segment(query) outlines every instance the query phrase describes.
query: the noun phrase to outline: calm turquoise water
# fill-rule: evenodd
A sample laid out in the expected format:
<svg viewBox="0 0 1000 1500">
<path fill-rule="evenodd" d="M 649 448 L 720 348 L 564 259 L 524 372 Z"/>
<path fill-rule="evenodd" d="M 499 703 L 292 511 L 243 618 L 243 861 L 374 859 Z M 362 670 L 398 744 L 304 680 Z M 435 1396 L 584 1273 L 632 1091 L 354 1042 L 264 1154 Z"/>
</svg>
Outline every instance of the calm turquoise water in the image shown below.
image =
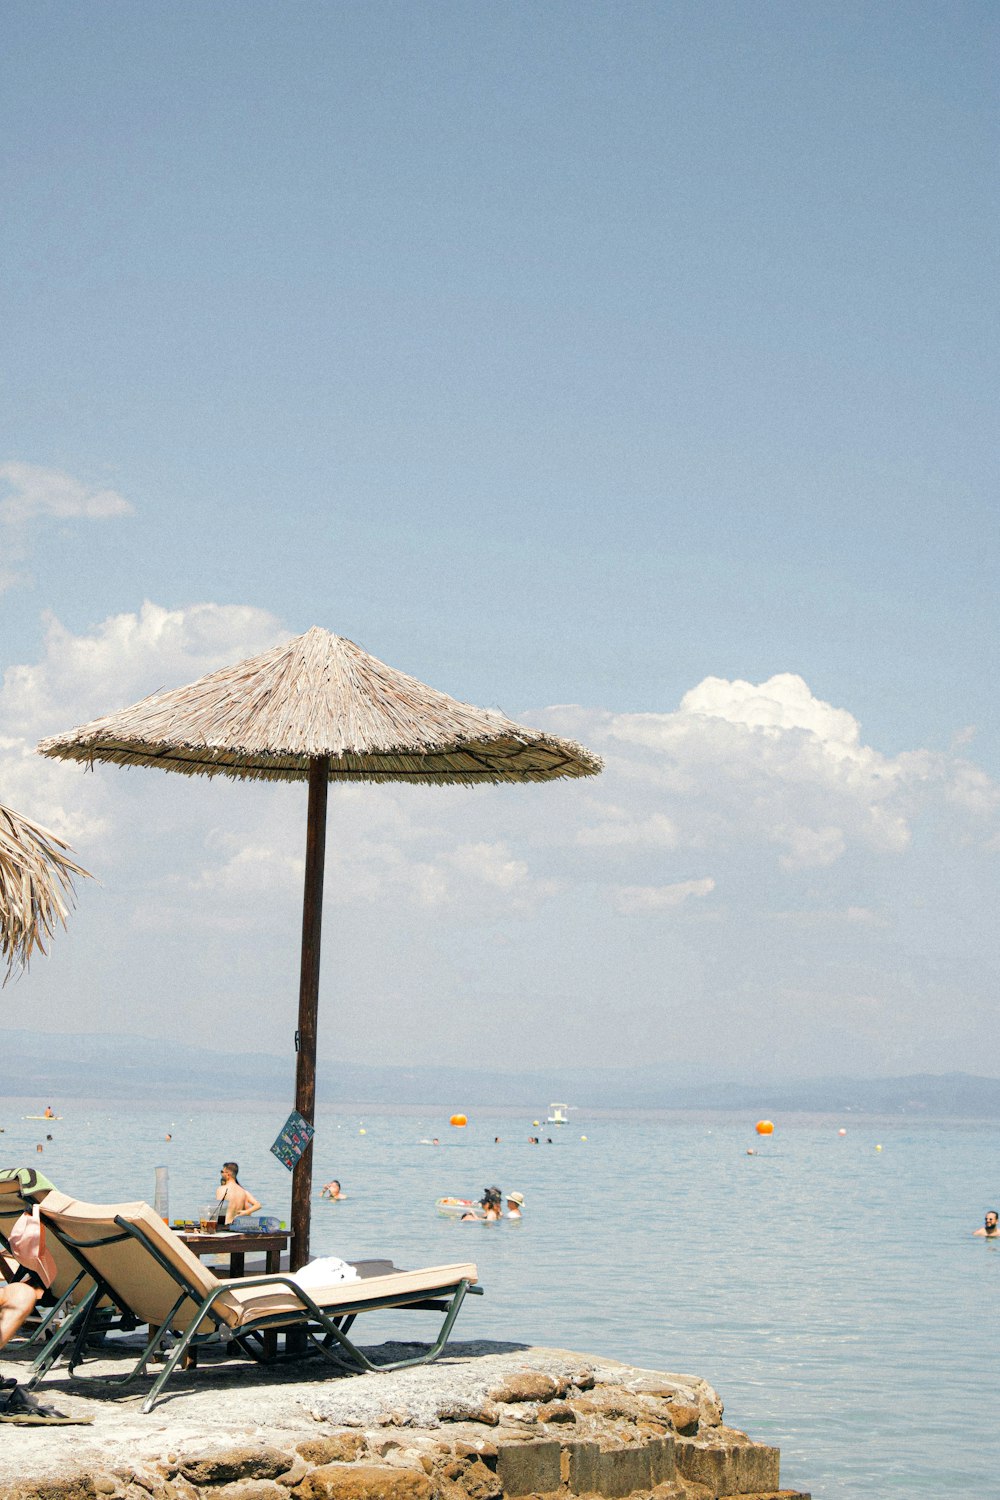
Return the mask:
<svg viewBox="0 0 1000 1500">
<path fill-rule="evenodd" d="M 571 1112 L 569 1127 L 534 1130 L 523 1112 L 474 1110 L 461 1100 L 471 1124 L 463 1132 L 448 1127 L 449 1110 L 328 1110 L 318 1117 L 316 1182 L 338 1176 L 349 1200 L 315 1205 L 312 1253 L 392 1257 L 403 1266 L 476 1258 L 487 1296 L 465 1303 L 457 1336 L 504 1336 L 600 1353 L 654 1368 L 700 1374 L 720 1389 L 730 1422 L 782 1448 L 782 1484 L 811 1489 L 817 1500 L 1000 1495 L 1000 1428 L 996 1390 L 1000 1247 L 970 1236 L 999 1195 L 1000 1128 L 993 1124 L 803 1117 L 781 1120 L 770 1141 L 758 1141 L 750 1119 L 673 1113 Z M 288 1218 L 290 1176 L 268 1152 L 285 1114 L 279 1107 L 161 1105 L 114 1114 L 85 1103 L 63 1103 L 64 1119 L 48 1125 L 20 1118 L 48 1101 L 7 1101 L 0 1116 L 2 1165 L 35 1164 L 65 1190 L 96 1201 L 152 1196 L 156 1164 L 170 1165 L 172 1215 L 191 1214 L 214 1193 L 220 1161 L 233 1157 L 266 1210 Z M 490 1183 L 526 1194 L 522 1224 L 469 1225 L 437 1218 L 433 1200 L 447 1193 L 470 1197 Z M 528 1146 L 531 1133 L 553 1136 L 553 1145 Z M 39 1157 L 34 1146 L 50 1130 L 54 1138 Z M 386 1314 L 372 1341 L 393 1327 Z M 439 1148 L 418 1144 L 437 1134 Z"/>
</svg>

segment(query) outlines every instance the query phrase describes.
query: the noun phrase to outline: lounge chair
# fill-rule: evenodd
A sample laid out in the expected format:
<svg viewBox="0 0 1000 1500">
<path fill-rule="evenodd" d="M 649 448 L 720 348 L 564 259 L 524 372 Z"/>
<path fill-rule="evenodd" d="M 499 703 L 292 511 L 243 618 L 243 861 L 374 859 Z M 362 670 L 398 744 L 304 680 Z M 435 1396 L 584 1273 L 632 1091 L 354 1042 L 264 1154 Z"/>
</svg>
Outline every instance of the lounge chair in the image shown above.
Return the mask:
<svg viewBox="0 0 1000 1500">
<path fill-rule="evenodd" d="M 68 1350 L 70 1374 L 81 1360 L 91 1316 L 99 1298 L 106 1295 L 150 1329 L 150 1336 L 132 1372 L 116 1383 L 130 1383 L 144 1373 L 147 1364 L 168 1333 L 179 1336 L 141 1409 L 147 1413 L 185 1355 L 218 1331 L 229 1330 L 231 1344 L 263 1363 L 269 1358 L 265 1335 L 276 1330 L 302 1329 L 325 1357 L 342 1364 L 344 1358 L 367 1370 L 392 1369 L 429 1362 L 443 1350 L 467 1291 L 478 1292 L 476 1266 L 470 1263 L 368 1275 L 355 1282 L 339 1281 L 304 1289 L 286 1272 L 223 1280 L 215 1276 L 147 1204 L 90 1205 L 51 1191 L 40 1205 L 45 1227 L 94 1279 L 93 1291 L 64 1322 L 52 1344 L 37 1358 L 29 1384 L 34 1386 L 63 1350 Z M 445 1314 L 436 1340 L 415 1357 L 375 1365 L 346 1335 L 360 1312 L 396 1307 L 441 1311 Z"/>
<path fill-rule="evenodd" d="M 8 1281 L 20 1280 L 27 1274 L 19 1265 L 10 1248 L 8 1235 L 16 1220 L 25 1212 L 31 1213 L 34 1203 L 42 1203 L 53 1187 L 49 1180 L 31 1168 L 0 1169 L 0 1253 L 3 1263 L 0 1267 L 0 1277 Z M 22 1330 L 25 1336 L 24 1347 L 28 1347 L 44 1336 L 66 1307 L 82 1302 L 95 1285 L 75 1256 L 52 1236 L 47 1246 L 56 1264 L 56 1277 L 39 1307 L 40 1321 L 30 1323 Z M 101 1304 L 105 1312 L 112 1306 L 105 1298 Z"/>
</svg>

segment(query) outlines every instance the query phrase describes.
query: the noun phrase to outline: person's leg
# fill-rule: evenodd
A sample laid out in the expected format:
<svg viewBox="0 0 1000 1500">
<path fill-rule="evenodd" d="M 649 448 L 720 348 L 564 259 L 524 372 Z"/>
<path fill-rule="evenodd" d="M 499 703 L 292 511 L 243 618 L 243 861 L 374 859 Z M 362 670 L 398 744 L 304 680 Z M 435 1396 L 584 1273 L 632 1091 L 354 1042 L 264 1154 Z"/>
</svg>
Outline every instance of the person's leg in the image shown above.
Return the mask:
<svg viewBox="0 0 1000 1500">
<path fill-rule="evenodd" d="M 0 1285 L 0 1350 L 4 1347 L 25 1322 L 42 1294 L 42 1290 L 31 1286 L 24 1282 Z"/>
<path fill-rule="evenodd" d="M 15 1379 L 0 1380 L 0 1423 L 22 1425 L 91 1425 L 94 1419 L 89 1416 L 70 1417 L 37 1401 L 20 1387 Z M 35 1288 L 24 1282 L 0 1285 L 0 1350 L 4 1347 L 25 1322 L 43 1293 L 41 1288 Z"/>
</svg>

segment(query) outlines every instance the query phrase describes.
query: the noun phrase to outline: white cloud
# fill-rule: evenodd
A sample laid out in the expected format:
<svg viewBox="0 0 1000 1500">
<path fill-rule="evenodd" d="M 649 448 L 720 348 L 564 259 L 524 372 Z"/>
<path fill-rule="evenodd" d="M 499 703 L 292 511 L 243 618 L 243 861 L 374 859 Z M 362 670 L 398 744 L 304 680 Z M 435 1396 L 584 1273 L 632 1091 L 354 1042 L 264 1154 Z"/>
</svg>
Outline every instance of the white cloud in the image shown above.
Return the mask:
<svg viewBox="0 0 1000 1500">
<path fill-rule="evenodd" d="M 578 829 L 576 843 L 586 846 L 650 846 L 668 849 L 677 847 L 679 840 L 678 830 L 673 820 L 661 813 L 654 813 L 647 817 L 638 818 L 631 816 L 620 806 L 612 805 L 602 807 L 597 803 L 594 810 L 598 820 L 595 824 Z"/>
<path fill-rule="evenodd" d="M 710 876 L 661 886 L 621 886 L 613 889 L 612 894 L 614 907 L 620 913 L 626 915 L 646 915 L 676 908 L 692 898 L 702 898 L 710 894 L 715 889 L 716 883 Z"/>
<path fill-rule="evenodd" d="M 133 507 L 125 497 L 112 489 L 87 486 L 64 472 L 18 461 L 0 462 L 0 549 L 4 558 L 0 570 L 0 594 L 28 580 L 20 566 L 29 555 L 34 531 L 44 521 L 95 520 L 115 519 L 133 514 Z"/>
<path fill-rule="evenodd" d="M 946 788 L 946 796 L 951 803 L 978 818 L 995 818 L 1000 808 L 1000 787 L 980 768 L 968 762 L 960 762 L 956 766 Z"/>
<path fill-rule="evenodd" d="M 817 879 L 852 850 L 897 857 L 909 848 L 912 822 L 926 806 L 969 820 L 988 838 L 987 818 L 1000 807 L 1000 788 L 970 761 L 917 749 L 888 758 L 865 743 L 853 715 L 815 698 L 801 678 L 785 673 L 758 685 L 709 678 L 685 695 L 676 711 L 621 715 L 564 707 L 531 716 L 604 752 L 608 769 L 601 778 L 559 788 L 485 789 L 337 787 L 332 798 L 326 886 L 328 903 L 361 915 L 382 906 L 448 920 L 539 914 L 567 892 L 629 916 L 666 914 L 710 896 L 724 872 L 729 893 L 753 887 L 762 862 L 776 866 L 788 880 Z M 148 601 L 136 612 L 118 614 L 78 636 L 52 617 L 39 661 L 9 667 L 0 690 L 0 791 L 74 844 L 82 860 L 102 876 L 115 870 L 123 841 L 131 841 L 131 859 L 143 862 L 145 917 L 136 895 L 134 920 L 181 932 L 187 922 L 222 928 L 287 927 L 301 900 L 305 811 L 303 788 L 211 784 L 100 767 L 93 774 L 34 755 L 37 739 L 267 648 L 289 634 L 275 617 L 260 609 L 207 603 L 173 611 Z M 872 926 L 860 905 L 840 922 Z M 710 862 L 714 875 L 690 878 L 690 867 Z M 137 827 L 156 856 L 150 861 L 135 836 Z"/>
<path fill-rule="evenodd" d="M 758 686 L 738 679 L 733 682 L 711 676 L 683 696 L 680 713 L 701 715 L 760 730 L 775 736 L 783 730 L 804 730 L 810 732 L 835 756 L 851 758 L 864 753 L 860 745 L 860 730 L 856 720 L 846 711 L 837 709 L 813 696 L 804 680 L 795 674 L 777 674 Z"/>
<path fill-rule="evenodd" d="M 301 891 L 304 873 L 304 857 L 281 852 L 266 842 L 242 844 L 222 863 L 203 869 L 194 883 L 194 888 L 215 895 L 222 892 L 240 897 L 248 897 L 268 894 L 273 897 L 277 891 Z"/>
<path fill-rule="evenodd" d="M 460 874 L 501 890 L 509 891 L 524 883 L 528 877 L 528 865 L 523 861 L 512 858 L 505 844 L 480 842 L 461 846 L 447 856 L 449 862 Z"/>
<path fill-rule="evenodd" d="M 86 846 L 106 837 L 111 827 L 110 809 L 105 789 L 94 777 L 84 775 L 81 770 L 43 759 L 34 753 L 33 745 L 21 740 L 5 738 L 0 741 L 0 800 L 22 812 L 74 846 L 86 866 L 89 860 L 83 855 Z"/>
<path fill-rule="evenodd" d="M 180 686 L 217 668 L 262 651 L 290 635 L 270 613 L 253 607 L 200 604 L 173 611 L 146 601 L 137 613 L 124 613 L 107 618 L 90 634 L 74 635 L 53 616 L 48 617 L 44 656 L 38 664 L 12 666 L 5 671 L 0 697 L 0 720 L 6 732 L 15 731 L 35 739 L 109 713 L 160 689 Z"/>
<path fill-rule="evenodd" d="M 109 769 L 93 775 L 79 765 L 50 761 L 34 753 L 37 741 L 45 735 L 66 729 L 145 696 L 160 686 L 175 686 L 288 637 L 275 618 L 262 610 L 210 604 L 172 611 L 146 602 L 137 614 L 122 614 L 106 620 L 90 635 L 74 636 L 53 617 L 48 621 L 43 658 L 37 663 L 10 666 L 0 687 L 0 797 L 71 841 L 85 864 L 93 860 L 92 845 L 107 842 L 129 794 L 122 773 Z M 157 786 L 151 784 L 146 795 L 149 808 L 158 806 Z"/>
<path fill-rule="evenodd" d="M 545 722 L 588 743 L 605 754 L 608 767 L 603 789 L 591 801 L 591 814 L 576 835 L 578 845 L 662 844 L 664 848 L 706 850 L 772 848 L 781 867 L 791 872 L 829 867 L 853 847 L 885 855 L 901 854 L 911 843 L 913 818 L 932 805 L 995 820 L 1000 808 L 1000 788 L 981 769 L 953 755 L 914 749 L 889 757 L 864 743 L 858 721 L 848 712 L 815 697 L 801 677 L 785 672 L 757 685 L 710 677 L 684 695 L 677 711 L 614 715 L 565 707 L 550 712 Z"/>
<path fill-rule="evenodd" d="M 872 908 L 851 905 L 838 909 L 806 909 L 795 911 L 777 910 L 767 914 L 770 920 L 797 927 L 824 927 L 832 925 L 845 924 L 849 926 L 877 929 L 887 929 L 891 924 L 883 913 Z"/>
<path fill-rule="evenodd" d="M 843 829 L 832 826 L 813 828 L 797 826 L 774 828 L 773 841 L 786 846 L 787 852 L 780 857 L 780 864 L 787 870 L 805 869 L 833 864 L 844 852 L 847 845 Z"/>
<path fill-rule="evenodd" d="M 0 522 L 17 525 L 39 517 L 105 519 L 130 515 L 134 510 L 128 500 L 114 490 L 89 487 L 63 472 L 22 462 L 8 461 L 0 465 L 0 480 L 9 492 L 0 502 Z"/>
</svg>

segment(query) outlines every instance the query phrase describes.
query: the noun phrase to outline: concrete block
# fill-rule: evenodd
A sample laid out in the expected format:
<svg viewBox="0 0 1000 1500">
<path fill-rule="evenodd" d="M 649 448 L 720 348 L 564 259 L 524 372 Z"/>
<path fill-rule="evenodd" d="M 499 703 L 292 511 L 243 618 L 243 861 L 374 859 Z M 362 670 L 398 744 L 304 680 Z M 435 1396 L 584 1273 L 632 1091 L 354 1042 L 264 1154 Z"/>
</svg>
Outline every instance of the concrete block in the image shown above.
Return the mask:
<svg viewBox="0 0 1000 1500">
<path fill-rule="evenodd" d="M 560 1445 L 557 1441 L 543 1441 L 498 1446 L 497 1473 L 505 1496 L 519 1496 L 558 1490 L 561 1478 Z"/>
<path fill-rule="evenodd" d="M 588 1494 L 597 1492 L 598 1461 L 600 1457 L 599 1445 L 595 1442 L 575 1441 L 564 1445 L 569 1458 L 567 1481 L 571 1494 Z"/>
<path fill-rule="evenodd" d="M 722 1496 L 718 1500 L 811 1500 L 811 1495 L 807 1492 L 785 1489 L 749 1494 Z"/>
<path fill-rule="evenodd" d="M 650 1439 L 647 1445 L 650 1455 L 651 1484 L 655 1486 L 661 1483 L 673 1480 L 676 1476 L 675 1445 L 673 1436 L 665 1436 Z"/>
<path fill-rule="evenodd" d="M 617 1449 L 603 1452 L 598 1457 L 596 1492 L 610 1500 L 621 1500 L 640 1490 L 647 1491 L 652 1488 L 650 1455 L 647 1447 Z"/>
<path fill-rule="evenodd" d="M 709 1441 L 679 1437 L 675 1441 L 675 1455 L 677 1470 L 683 1478 L 707 1484 L 717 1496 L 744 1496 L 764 1494 L 778 1490 L 780 1450 L 765 1445 L 752 1443 L 745 1435 L 726 1428 L 716 1429 Z"/>
</svg>

